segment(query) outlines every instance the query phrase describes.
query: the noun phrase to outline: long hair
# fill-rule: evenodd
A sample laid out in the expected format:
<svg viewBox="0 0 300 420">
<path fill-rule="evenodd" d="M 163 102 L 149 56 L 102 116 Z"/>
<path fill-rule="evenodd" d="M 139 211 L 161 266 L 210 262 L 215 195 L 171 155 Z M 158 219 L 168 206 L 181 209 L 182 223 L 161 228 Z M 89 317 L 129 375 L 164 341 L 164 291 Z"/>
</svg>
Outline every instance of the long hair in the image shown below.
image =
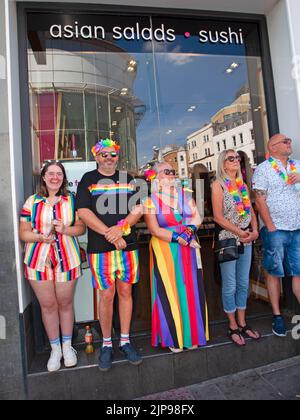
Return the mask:
<svg viewBox="0 0 300 420">
<path fill-rule="evenodd" d="M 67 196 L 71 193 L 67 190 L 68 183 L 65 169 L 63 165 L 59 162 L 55 161 L 48 161 L 43 167 L 40 176 L 37 194 L 42 197 L 49 197 L 49 193 L 45 182 L 43 178 L 44 178 L 50 166 L 56 166 L 58 167 L 62 170 L 63 174 L 63 180 L 62 185 L 56 195 L 57 196 Z"/>
<path fill-rule="evenodd" d="M 218 160 L 216 177 L 217 181 L 223 186 L 225 187 L 224 178 L 225 180 L 228 176 L 224 169 L 225 163 L 226 160 L 230 152 L 236 154 L 237 152 L 235 150 L 231 149 L 230 150 L 226 150 L 220 153 Z M 243 179 L 242 173 L 240 169 L 237 174 L 237 178 L 239 178 Z"/>
</svg>

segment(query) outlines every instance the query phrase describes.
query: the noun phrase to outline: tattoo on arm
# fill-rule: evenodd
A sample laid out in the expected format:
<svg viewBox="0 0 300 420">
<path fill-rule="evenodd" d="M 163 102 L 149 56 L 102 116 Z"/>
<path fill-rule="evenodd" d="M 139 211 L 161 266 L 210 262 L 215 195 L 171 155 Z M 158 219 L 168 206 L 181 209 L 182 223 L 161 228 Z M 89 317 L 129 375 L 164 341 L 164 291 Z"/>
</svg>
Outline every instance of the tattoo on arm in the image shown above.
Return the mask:
<svg viewBox="0 0 300 420">
<path fill-rule="evenodd" d="M 255 193 L 257 197 L 266 198 L 267 196 L 267 191 L 263 190 L 255 190 Z"/>
</svg>

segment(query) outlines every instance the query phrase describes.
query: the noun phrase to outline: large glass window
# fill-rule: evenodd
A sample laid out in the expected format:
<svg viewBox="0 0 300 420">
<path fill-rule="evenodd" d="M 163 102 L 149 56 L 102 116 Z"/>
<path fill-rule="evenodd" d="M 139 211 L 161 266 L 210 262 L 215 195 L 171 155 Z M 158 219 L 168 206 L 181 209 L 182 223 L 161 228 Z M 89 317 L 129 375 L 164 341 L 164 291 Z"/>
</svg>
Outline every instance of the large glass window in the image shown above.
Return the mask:
<svg viewBox="0 0 300 420">
<path fill-rule="evenodd" d="M 195 181 L 200 178 L 204 180 L 205 217 L 201 233 L 202 249 L 211 320 L 223 319 L 220 297 L 220 285 L 211 269 L 214 265 L 212 249 L 213 223 L 210 194 L 210 183 L 215 174 L 219 154 L 225 149 L 233 148 L 241 154 L 245 179 L 250 186 L 253 171 L 258 161 L 257 147 L 261 152 L 269 136 L 258 23 L 212 20 L 191 18 L 86 14 L 65 15 L 61 14 L 29 13 L 28 18 L 28 77 L 31 114 L 31 134 L 34 172 L 38 171 L 43 161 L 50 159 L 58 159 L 65 162 L 71 186 L 74 190 L 83 173 L 95 166 L 90 150 L 97 139 L 109 137 L 119 141 L 122 147 L 120 167 L 141 176 L 146 166 L 161 160 L 171 163 L 181 179 Z M 252 313 L 265 312 L 267 307 L 260 303 L 266 300 L 265 286 L 259 265 L 261 253 L 258 245 L 254 257 L 252 280 Z M 90 296 L 90 309 L 77 305 L 77 320 L 86 320 L 96 316 Z M 138 309 L 139 322 L 137 328 L 143 329 L 151 317 Z M 145 310 L 150 312 L 150 300 L 148 291 L 142 291 L 140 295 L 149 303 Z M 148 287 L 148 274 L 145 268 L 143 287 Z M 76 296 L 80 302 L 80 293 L 93 293 L 84 289 Z"/>
</svg>

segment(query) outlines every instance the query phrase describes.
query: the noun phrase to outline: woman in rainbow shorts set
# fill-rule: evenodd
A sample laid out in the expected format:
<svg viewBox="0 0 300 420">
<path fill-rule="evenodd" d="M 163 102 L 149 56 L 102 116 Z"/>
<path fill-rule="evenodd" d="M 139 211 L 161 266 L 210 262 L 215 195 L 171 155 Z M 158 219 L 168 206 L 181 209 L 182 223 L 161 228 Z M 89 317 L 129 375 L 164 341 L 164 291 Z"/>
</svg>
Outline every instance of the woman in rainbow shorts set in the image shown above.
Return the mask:
<svg viewBox="0 0 300 420">
<path fill-rule="evenodd" d="M 26 243 L 25 252 L 25 275 L 36 295 L 41 307 L 43 322 L 51 345 L 52 351 L 47 367 L 49 372 L 54 372 L 60 369 L 63 356 L 65 367 L 69 368 L 77 365 L 76 351 L 72 348 L 72 339 L 74 320 L 74 313 L 73 304 L 76 282 L 81 275 L 80 263 L 81 263 L 79 246 L 76 237 L 84 234 L 86 227 L 78 218 L 75 208 L 75 197 L 67 191 L 67 181 L 64 166 L 57 162 L 48 162 L 42 169 L 38 194 L 29 197 L 24 205 L 21 213 L 20 234 L 20 239 Z M 60 328 L 62 334 L 63 346 L 61 349 Z"/>
</svg>

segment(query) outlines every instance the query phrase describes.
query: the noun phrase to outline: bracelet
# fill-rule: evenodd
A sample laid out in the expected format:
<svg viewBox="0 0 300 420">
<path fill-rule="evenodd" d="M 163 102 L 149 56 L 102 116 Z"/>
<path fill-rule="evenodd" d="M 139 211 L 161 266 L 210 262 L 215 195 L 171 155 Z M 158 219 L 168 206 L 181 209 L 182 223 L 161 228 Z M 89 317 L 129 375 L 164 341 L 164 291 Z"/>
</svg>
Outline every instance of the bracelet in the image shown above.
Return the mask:
<svg viewBox="0 0 300 420">
<path fill-rule="evenodd" d="M 177 232 L 173 232 L 172 237 L 172 243 L 178 243 L 178 240 L 180 236 Z"/>
<path fill-rule="evenodd" d="M 191 243 L 193 239 L 193 234 L 189 233 L 192 232 L 187 230 L 183 232 L 180 236 L 181 238 L 189 244 L 191 244 Z"/>
<path fill-rule="evenodd" d="M 192 230 L 195 235 L 197 231 L 198 230 L 196 226 L 194 225 L 189 225 L 188 224 L 187 229 L 191 229 Z"/>
<path fill-rule="evenodd" d="M 196 226 L 192 225 L 189 226 L 188 225 L 184 232 L 179 236 L 189 244 L 191 244 L 192 241 L 195 233 L 197 231 Z"/>
<path fill-rule="evenodd" d="M 124 237 L 126 237 L 130 235 L 131 233 L 131 228 L 130 224 L 123 219 L 124 220 L 119 221 L 117 224 L 118 227 L 121 227 L 122 232 Z"/>
</svg>

